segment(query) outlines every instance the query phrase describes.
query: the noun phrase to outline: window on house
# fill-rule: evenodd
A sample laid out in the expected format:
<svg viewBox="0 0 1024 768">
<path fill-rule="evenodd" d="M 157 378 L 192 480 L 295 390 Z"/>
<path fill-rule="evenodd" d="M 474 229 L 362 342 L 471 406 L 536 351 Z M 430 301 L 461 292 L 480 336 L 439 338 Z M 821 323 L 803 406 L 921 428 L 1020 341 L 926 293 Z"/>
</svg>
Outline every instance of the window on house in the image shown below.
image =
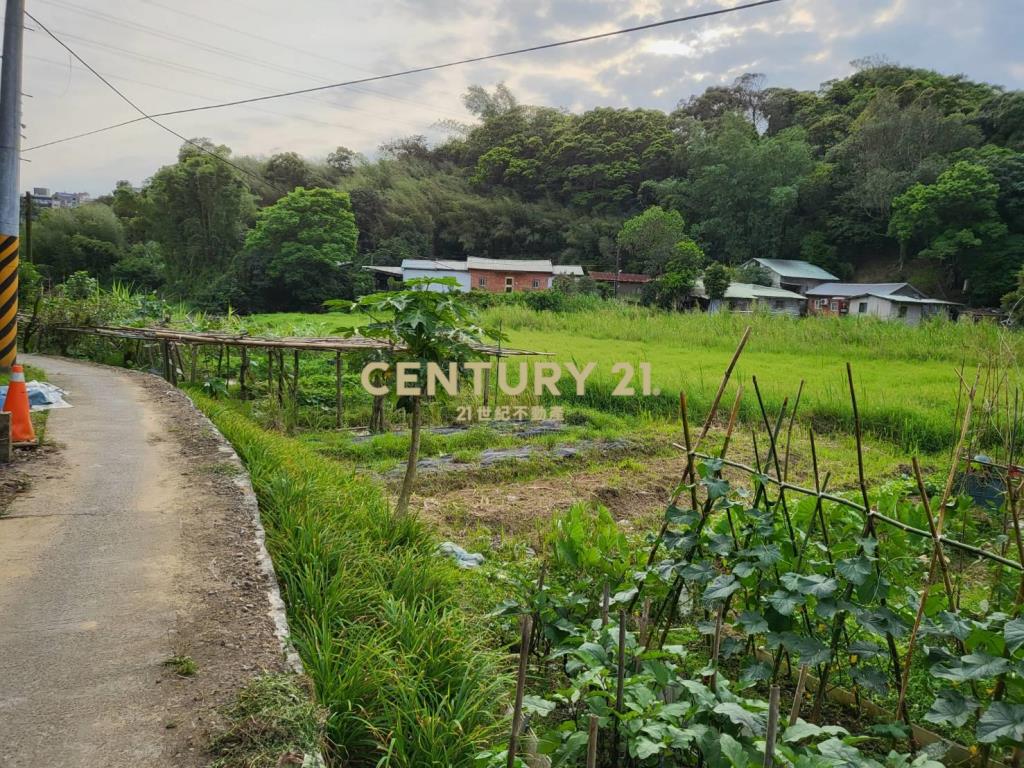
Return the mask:
<svg viewBox="0 0 1024 768">
<path fill-rule="evenodd" d="M 782 310 L 785 306 L 784 301 L 780 300 L 775 300 L 773 303 L 774 308 L 778 310 Z"/>
<path fill-rule="evenodd" d="M 833 300 L 830 304 L 830 308 L 832 312 L 838 312 L 839 310 L 839 304 L 837 301 Z"/>
<path fill-rule="evenodd" d="M 903 318 L 907 317 L 908 311 L 908 305 L 900 305 L 898 309 L 898 317 Z"/>
<path fill-rule="evenodd" d="M 514 288 L 514 278 L 511 276 L 506 276 L 505 281 L 505 292 L 513 292 Z"/>
<path fill-rule="evenodd" d="M 532 281 L 532 287 L 536 289 L 541 287 L 540 286 L 540 282 L 537 278 Z"/>
<path fill-rule="evenodd" d="M 478 279 L 478 287 L 486 287 L 486 277 L 482 276 L 481 275 Z"/>
<path fill-rule="evenodd" d="M 858 305 L 858 313 L 863 314 L 867 313 L 868 306 L 867 302 L 861 301 Z"/>
</svg>

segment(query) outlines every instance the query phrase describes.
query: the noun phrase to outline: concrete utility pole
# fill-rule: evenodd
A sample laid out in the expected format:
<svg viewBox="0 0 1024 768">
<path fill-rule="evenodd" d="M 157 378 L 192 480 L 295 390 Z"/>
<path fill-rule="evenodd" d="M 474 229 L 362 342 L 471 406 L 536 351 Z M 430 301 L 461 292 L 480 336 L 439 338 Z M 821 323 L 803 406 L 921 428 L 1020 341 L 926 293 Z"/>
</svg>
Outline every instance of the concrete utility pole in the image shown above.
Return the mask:
<svg viewBox="0 0 1024 768">
<path fill-rule="evenodd" d="M 22 59 L 24 19 L 24 0 L 7 0 L 3 40 L 3 58 L 0 73 L 0 368 L 9 369 L 16 359 L 17 349 L 18 274 L 19 250 L 20 196 L 19 188 L 21 119 Z"/>
</svg>

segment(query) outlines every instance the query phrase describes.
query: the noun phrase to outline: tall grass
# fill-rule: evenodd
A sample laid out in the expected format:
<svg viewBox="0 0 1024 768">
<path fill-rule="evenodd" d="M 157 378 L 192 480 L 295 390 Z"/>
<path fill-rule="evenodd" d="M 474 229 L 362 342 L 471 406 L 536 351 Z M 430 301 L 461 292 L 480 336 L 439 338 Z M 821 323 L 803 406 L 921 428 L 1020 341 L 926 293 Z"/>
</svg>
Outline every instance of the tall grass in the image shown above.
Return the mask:
<svg viewBox="0 0 1024 768">
<path fill-rule="evenodd" d="M 798 318 L 761 312 L 752 314 L 667 312 L 640 306 L 607 302 L 586 312 L 546 312 L 515 305 L 490 308 L 484 312 L 489 325 L 501 324 L 504 332 L 539 331 L 558 336 L 583 337 L 613 341 L 631 341 L 677 347 L 732 350 L 746 326 L 751 326 L 753 340 L 757 347 L 783 353 L 820 354 L 824 349 L 841 350 L 850 354 L 890 359 L 982 362 L 988 354 L 999 352 L 1006 343 L 1017 358 L 1024 350 L 1024 343 L 1018 333 L 1008 333 L 995 323 L 955 323 L 938 319 L 915 326 L 873 318 L 817 316 Z"/>
<path fill-rule="evenodd" d="M 315 685 L 318 701 L 329 710 L 327 726 L 331 757 L 337 765 L 406 768 L 429 766 L 471 766 L 478 748 L 493 741 L 503 727 L 499 704 L 510 687 L 495 653 L 487 648 L 483 631 L 459 607 L 460 584 L 455 567 L 435 555 L 435 543 L 425 528 L 412 519 L 394 520 L 382 488 L 291 439 L 265 431 L 231 409 L 202 396 L 195 396 L 198 403 L 234 445 L 249 469 L 260 503 L 267 539 L 287 604 L 294 642 Z"/>
</svg>

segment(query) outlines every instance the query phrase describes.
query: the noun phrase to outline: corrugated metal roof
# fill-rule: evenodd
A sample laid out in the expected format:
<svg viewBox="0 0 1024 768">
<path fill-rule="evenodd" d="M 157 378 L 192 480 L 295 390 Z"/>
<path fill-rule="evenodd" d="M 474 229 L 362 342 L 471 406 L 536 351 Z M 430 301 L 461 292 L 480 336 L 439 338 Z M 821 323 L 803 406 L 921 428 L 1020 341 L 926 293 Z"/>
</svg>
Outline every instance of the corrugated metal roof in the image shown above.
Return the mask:
<svg viewBox="0 0 1024 768">
<path fill-rule="evenodd" d="M 402 269 L 430 270 L 443 271 L 468 271 L 467 262 L 463 261 L 435 260 L 405 259 L 402 263 Z"/>
<path fill-rule="evenodd" d="M 363 270 L 381 273 L 399 277 L 402 277 L 402 267 L 376 266 L 367 265 L 362 267 Z"/>
<path fill-rule="evenodd" d="M 583 267 L 579 265 L 553 265 L 554 274 L 559 275 L 583 276 L 584 272 Z"/>
<path fill-rule="evenodd" d="M 797 293 L 785 289 L 746 283 L 730 283 L 725 295 L 726 299 L 754 300 L 759 299 L 776 299 L 806 301 L 805 297 Z M 698 279 L 694 285 L 694 295 L 706 299 L 706 294 L 702 280 Z"/>
<path fill-rule="evenodd" d="M 623 283 L 647 283 L 653 279 L 646 274 L 632 273 L 618 273 L 618 282 Z M 616 273 L 612 272 L 596 272 L 592 271 L 589 276 L 594 280 L 600 282 L 616 282 Z"/>
<path fill-rule="evenodd" d="M 813 287 L 806 291 L 807 296 L 830 297 L 849 297 L 870 294 L 886 296 L 909 287 L 914 293 L 921 294 L 908 283 L 846 283 L 834 282 Z"/>
<path fill-rule="evenodd" d="M 466 262 L 469 269 L 474 270 L 533 272 L 544 272 L 549 273 L 553 272 L 553 266 L 551 260 L 494 259 L 474 257 L 468 257 Z"/>
<path fill-rule="evenodd" d="M 836 276 L 817 266 L 806 261 L 798 260 L 756 258 L 752 260 L 785 278 L 813 279 L 831 281 L 839 280 Z"/>
</svg>

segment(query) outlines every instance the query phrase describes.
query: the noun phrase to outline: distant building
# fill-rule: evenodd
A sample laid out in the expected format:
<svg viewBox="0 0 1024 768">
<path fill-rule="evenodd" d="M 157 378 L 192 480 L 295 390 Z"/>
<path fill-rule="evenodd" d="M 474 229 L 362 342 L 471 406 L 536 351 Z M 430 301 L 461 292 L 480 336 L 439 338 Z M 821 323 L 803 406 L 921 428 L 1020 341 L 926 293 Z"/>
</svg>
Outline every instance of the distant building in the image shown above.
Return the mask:
<svg viewBox="0 0 1024 768">
<path fill-rule="evenodd" d="M 555 277 L 560 276 L 583 277 L 585 274 L 583 267 L 579 265 L 557 265 L 553 265 L 553 273 Z"/>
<path fill-rule="evenodd" d="M 471 286 L 469 272 L 465 261 L 458 261 L 423 259 L 404 259 L 401 266 L 401 276 L 404 281 L 421 278 L 453 278 L 458 282 L 460 291 L 468 292 Z M 443 286 L 430 286 L 430 290 L 437 291 L 444 291 L 448 289 Z"/>
<path fill-rule="evenodd" d="M 923 320 L 938 315 L 948 316 L 955 303 L 928 297 L 909 283 L 843 283 L 836 282 L 819 285 L 808 290 L 806 294 L 809 301 L 808 312 L 814 314 L 871 316 L 886 319 L 897 319 L 914 326 Z"/>
<path fill-rule="evenodd" d="M 651 282 L 652 278 L 645 274 L 618 272 L 596 272 L 592 271 L 588 274 L 595 282 L 607 284 L 617 287 L 616 295 L 620 297 L 639 297 L 642 293 L 645 285 Z"/>
<path fill-rule="evenodd" d="M 809 289 L 829 281 L 838 281 L 839 278 L 823 269 L 806 261 L 781 259 L 754 258 L 742 266 L 755 264 L 767 270 L 771 277 L 772 286 L 800 294 L 805 294 Z"/>
<path fill-rule="evenodd" d="M 387 280 L 397 278 L 407 281 L 418 278 L 454 278 L 458 283 L 460 291 L 480 290 L 491 292 L 518 292 L 550 289 L 555 275 L 568 275 L 583 276 L 584 272 L 580 265 L 552 265 L 550 260 L 497 259 L 469 257 L 464 261 L 421 259 L 407 259 L 402 262 L 399 276 L 393 271 L 399 268 L 383 267 L 365 267 L 375 273 L 375 280 L 386 284 Z M 442 290 L 442 286 L 433 286 L 431 290 Z"/>
<path fill-rule="evenodd" d="M 762 310 L 777 314 L 784 314 L 798 316 L 802 314 L 807 302 L 806 298 L 798 293 L 779 287 L 745 283 L 730 283 L 722 300 L 710 300 L 705 291 L 702 279 L 695 282 L 693 295 L 697 298 L 700 304 L 712 312 L 722 309 L 741 313 Z"/>
<path fill-rule="evenodd" d="M 39 209 L 52 208 L 76 208 L 91 201 L 90 193 L 84 192 L 73 193 L 65 192 L 59 192 L 51 193 L 50 188 L 34 187 L 31 193 L 34 207 Z"/>
<path fill-rule="evenodd" d="M 401 282 L 403 279 L 403 272 L 401 267 L 379 266 L 371 266 L 367 265 L 362 267 L 362 269 L 371 273 L 374 281 L 374 289 L 378 291 L 387 291 L 392 282 Z"/>
<path fill-rule="evenodd" d="M 487 258 L 468 257 L 466 262 L 470 275 L 472 289 L 492 292 L 511 292 L 545 290 L 550 288 L 554 273 L 554 268 L 550 260 L 491 259 Z"/>
</svg>

